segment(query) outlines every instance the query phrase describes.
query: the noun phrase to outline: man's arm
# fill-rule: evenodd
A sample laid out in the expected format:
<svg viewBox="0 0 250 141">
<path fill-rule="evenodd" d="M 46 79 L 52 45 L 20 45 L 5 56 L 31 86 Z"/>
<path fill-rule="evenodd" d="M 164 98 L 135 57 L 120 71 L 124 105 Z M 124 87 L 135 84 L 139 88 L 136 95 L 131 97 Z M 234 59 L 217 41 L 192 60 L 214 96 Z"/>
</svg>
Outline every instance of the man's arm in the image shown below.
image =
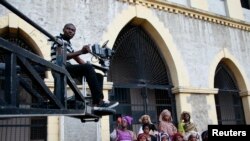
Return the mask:
<svg viewBox="0 0 250 141">
<path fill-rule="evenodd" d="M 79 57 L 81 54 L 86 54 L 90 52 L 91 52 L 90 47 L 90 45 L 84 45 L 81 50 L 80 50 L 70 53 L 67 54 L 67 60 L 72 59 L 73 58 L 77 63 L 81 64 L 85 64 L 85 61 Z"/>
<path fill-rule="evenodd" d="M 86 62 L 78 56 L 74 58 L 77 63 L 81 64 L 85 64 Z"/>
<path fill-rule="evenodd" d="M 82 54 L 83 54 L 81 50 L 77 51 L 71 53 L 67 53 L 67 60 L 74 59 L 81 55 Z"/>
</svg>

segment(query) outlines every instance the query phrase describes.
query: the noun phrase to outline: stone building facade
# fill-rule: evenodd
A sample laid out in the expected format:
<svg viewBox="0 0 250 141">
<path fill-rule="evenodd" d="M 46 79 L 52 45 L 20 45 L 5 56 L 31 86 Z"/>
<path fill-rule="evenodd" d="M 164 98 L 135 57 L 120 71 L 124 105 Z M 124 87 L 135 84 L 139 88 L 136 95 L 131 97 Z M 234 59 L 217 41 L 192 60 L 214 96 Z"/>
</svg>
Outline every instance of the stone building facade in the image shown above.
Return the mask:
<svg viewBox="0 0 250 141">
<path fill-rule="evenodd" d="M 250 31 L 250 14 L 249 5 L 244 4 L 240 1 L 230 0 L 211 1 L 207 0 L 92 0 L 45 0 L 41 1 L 29 0 L 18 1 L 14 0 L 7 0 L 14 6 L 40 26 L 54 35 L 59 35 L 65 23 L 75 23 L 77 31 L 72 43 L 77 51 L 84 44 L 102 43 L 109 39 L 108 47 L 118 50 L 124 47 L 127 51 L 119 51 L 119 55 L 115 55 L 110 72 L 104 86 L 105 99 L 110 99 L 110 90 L 117 88 L 126 88 L 130 95 L 130 105 L 135 104 L 134 99 L 142 99 L 139 95 L 146 91 L 148 102 L 138 101 L 142 105 L 157 105 L 157 90 L 165 90 L 174 97 L 169 106 L 177 124 L 181 111 L 190 111 L 193 121 L 197 123 L 200 131 L 206 130 L 208 124 L 250 124 L 250 71 L 249 67 L 250 57 Z M 47 141 L 53 141 L 85 140 L 92 141 L 108 141 L 114 117 L 110 116 L 104 116 L 99 123 L 82 123 L 77 119 L 66 117 L 47 117 Z M 7 34 L 23 39 L 34 49 L 37 54 L 45 59 L 50 61 L 50 44 L 47 40 L 48 38 L 36 29 L 4 7 L 0 5 L 0 37 Z M 138 116 L 148 112 L 158 120 L 159 109 L 152 107 L 138 109 L 134 107 L 129 109 L 130 114 L 134 115 L 135 123 L 138 119 Z M 119 56 L 130 56 L 134 49 L 129 49 L 130 46 L 141 49 L 134 53 L 147 52 L 139 55 L 149 55 L 153 58 L 141 58 L 135 55 L 133 59 L 124 57 L 127 61 L 122 60 Z M 128 72 L 141 64 L 136 61 L 144 61 L 147 71 L 138 67 L 135 74 L 146 73 L 142 77 Z M 138 36 L 142 35 L 142 42 L 125 36 L 138 28 Z M 46 82 L 52 88 L 53 78 L 49 71 L 46 76 Z M 91 55 L 82 55 L 84 59 L 91 61 Z M 127 66 L 124 70 L 116 68 L 120 66 Z M 158 55 L 150 54 L 151 49 Z M 159 76 L 163 79 L 153 79 Z M 146 47 L 148 44 L 155 48 Z M 153 66 L 158 63 L 161 67 Z M 159 70 L 166 71 L 160 74 Z M 229 108 L 228 105 L 236 105 Z M 133 126 L 136 133 L 137 128 Z"/>
</svg>

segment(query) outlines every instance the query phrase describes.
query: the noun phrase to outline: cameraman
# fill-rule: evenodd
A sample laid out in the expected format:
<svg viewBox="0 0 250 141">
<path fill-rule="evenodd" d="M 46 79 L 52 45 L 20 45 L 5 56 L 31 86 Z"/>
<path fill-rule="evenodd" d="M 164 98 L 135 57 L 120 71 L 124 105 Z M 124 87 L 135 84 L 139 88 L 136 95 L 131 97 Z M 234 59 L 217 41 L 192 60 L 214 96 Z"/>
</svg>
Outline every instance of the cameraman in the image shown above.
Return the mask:
<svg viewBox="0 0 250 141">
<path fill-rule="evenodd" d="M 76 31 L 76 27 L 71 23 L 67 23 L 64 27 L 63 30 L 63 34 L 60 34 L 57 38 L 65 42 L 65 43 L 67 50 L 66 55 L 67 53 L 66 61 L 67 59 L 66 66 L 67 70 L 73 78 L 77 78 L 81 82 L 83 75 L 85 77 L 90 89 L 92 97 L 92 101 L 93 107 L 103 107 L 112 108 L 118 105 L 118 102 L 114 103 L 110 103 L 109 101 L 104 101 L 103 98 L 104 98 L 103 93 L 103 75 L 96 73 L 92 65 L 88 63 L 87 63 L 79 57 L 80 55 L 89 53 L 91 52 L 90 47 L 90 45 L 84 45 L 81 50 L 76 51 L 72 48 L 70 40 L 74 37 Z M 51 47 L 51 62 L 56 64 L 56 52 L 60 52 L 61 47 L 60 47 L 55 41 Z M 73 59 L 79 64 L 71 64 L 68 60 L 71 60 L 69 59 Z"/>
</svg>

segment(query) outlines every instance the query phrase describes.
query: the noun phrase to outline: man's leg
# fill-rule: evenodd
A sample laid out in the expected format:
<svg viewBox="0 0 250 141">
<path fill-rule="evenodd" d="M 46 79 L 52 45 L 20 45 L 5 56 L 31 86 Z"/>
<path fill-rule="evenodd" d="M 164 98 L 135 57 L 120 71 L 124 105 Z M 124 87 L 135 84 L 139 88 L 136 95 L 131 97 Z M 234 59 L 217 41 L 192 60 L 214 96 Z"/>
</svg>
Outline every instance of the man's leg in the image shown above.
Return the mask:
<svg viewBox="0 0 250 141">
<path fill-rule="evenodd" d="M 104 78 L 103 80 L 104 76 L 102 74 L 98 73 L 96 73 L 97 79 L 100 86 L 101 87 L 101 91 L 103 92 L 103 84 Z M 104 95 L 102 94 L 101 97 L 101 99 L 104 99 Z"/>
<path fill-rule="evenodd" d="M 100 73 L 97 78 L 97 75 L 94 69 L 91 64 L 82 64 L 78 65 L 67 65 L 66 68 L 73 78 L 79 77 L 82 78 L 83 76 L 85 77 L 90 89 L 92 97 L 92 101 L 94 105 L 99 105 L 103 98 L 102 86 L 103 82 L 98 82 L 98 79 L 102 79 L 100 80 L 103 81 L 103 78 L 100 77 Z"/>
</svg>

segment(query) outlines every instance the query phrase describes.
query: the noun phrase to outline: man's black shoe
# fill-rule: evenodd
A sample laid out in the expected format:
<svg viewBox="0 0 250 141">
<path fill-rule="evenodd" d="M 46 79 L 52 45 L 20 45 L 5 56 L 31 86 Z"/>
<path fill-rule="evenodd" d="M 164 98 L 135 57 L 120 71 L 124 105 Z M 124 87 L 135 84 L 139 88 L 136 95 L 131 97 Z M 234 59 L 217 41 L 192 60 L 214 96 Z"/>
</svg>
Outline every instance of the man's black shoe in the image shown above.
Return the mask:
<svg viewBox="0 0 250 141">
<path fill-rule="evenodd" d="M 112 108 L 102 107 L 93 107 L 93 114 L 94 114 L 98 116 L 113 115 L 116 113 L 116 110 Z"/>
<path fill-rule="evenodd" d="M 101 101 L 99 105 L 95 106 L 98 107 L 109 108 L 113 108 L 119 105 L 119 102 L 115 102 L 105 101 Z"/>
</svg>

